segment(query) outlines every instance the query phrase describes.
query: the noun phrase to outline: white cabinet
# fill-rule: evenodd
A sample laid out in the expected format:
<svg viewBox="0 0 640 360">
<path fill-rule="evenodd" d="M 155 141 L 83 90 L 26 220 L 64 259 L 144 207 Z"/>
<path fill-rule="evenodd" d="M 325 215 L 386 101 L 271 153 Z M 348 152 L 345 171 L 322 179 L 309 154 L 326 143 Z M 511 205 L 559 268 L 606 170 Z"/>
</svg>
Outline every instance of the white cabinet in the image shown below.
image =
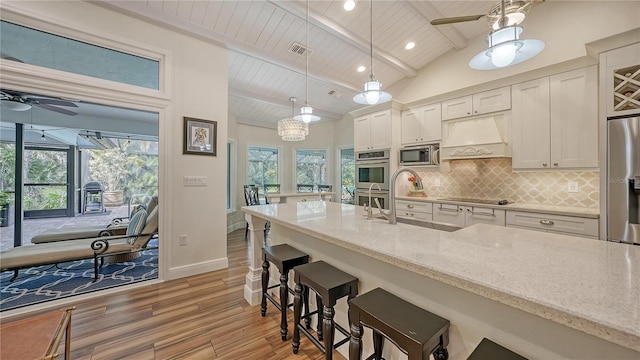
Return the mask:
<svg viewBox="0 0 640 360">
<path fill-rule="evenodd" d="M 511 95 L 510 86 L 483 92 L 442 102 L 442 120 L 446 120 L 506 110 L 510 109 L 511 105 Z"/>
<path fill-rule="evenodd" d="M 513 155 L 512 166 L 517 169 L 574 168 L 598 167 L 597 86 L 597 73 L 596 66 L 592 66 L 518 84 L 512 86 L 512 123 Z"/>
<path fill-rule="evenodd" d="M 396 216 L 399 218 L 421 221 L 426 222 L 430 222 L 433 220 L 432 213 L 432 203 L 415 201 L 400 200 L 396 200 Z"/>
<path fill-rule="evenodd" d="M 465 226 L 469 226 L 474 224 L 481 223 L 503 226 L 506 224 L 505 217 L 506 219 L 505 210 L 498 209 L 479 206 L 465 206 Z"/>
<path fill-rule="evenodd" d="M 598 239 L 598 219 L 577 217 L 562 215 L 555 215 L 514 211 L 506 211 L 506 227 L 515 227 L 571 235 Z"/>
<path fill-rule="evenodd" d="M 443 223 L 456 226 L 461 228 L 465 226 L 465 215 L 464 206 L 456 205 L 452 204 L 438 203 L 433 203 L 433 221 L 439 223 Z"/>
<path fill-rule="evenodd" d="M 356 117 L 354 121 L 355 147 L 356 151 L 391 148 L 392 144 L 391 109 L 390 109 Z"/>
<path fill-rule="evenodd" d="M 640 110 L 640 43 L 636 43 L 600 54 L 601 84 L 604 84 L 604 90 L 600 93 L 606 98 L 607 116 L 617 116 L 635 114 Z"/>
<path fill-rule="evenodd" d="M 401 145 L 411 145 L 429 142 L 438 142 L 441 138 L 441 104 L 439 103 L 410 109 L 402 111 L 401 118 Z"/>
</svg>

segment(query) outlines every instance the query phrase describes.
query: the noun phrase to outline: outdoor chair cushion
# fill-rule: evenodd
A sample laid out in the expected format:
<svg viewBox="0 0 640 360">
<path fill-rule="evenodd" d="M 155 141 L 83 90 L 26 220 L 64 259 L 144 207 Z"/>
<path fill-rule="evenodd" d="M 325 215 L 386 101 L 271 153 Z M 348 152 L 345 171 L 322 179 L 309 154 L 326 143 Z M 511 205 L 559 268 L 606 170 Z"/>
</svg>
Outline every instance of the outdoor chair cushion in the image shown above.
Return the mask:
<svg viewBox="0 0 640 360">
<path fill-rule="evenodd" d="M 147 218 L 147 214 L 146 210 L 142 209 L 137 211 L 130 220 L 127 230 L 126 235 L 128 236 L 127 241 L 130 244 L 134 244 L 137 238 L 138 237 L 130 237 L 133 235 L 137 235 L 141 234 L 145 224 Z"/>
<path fill-rule="evenodd" d="M 65 227 L 47 230 L 35 236 L 31 240 L 31 244 L 36 244 L 60 241 L 90 238 L 104 236 L 122 235 L 126 233 L 127 225 L 112 226 L 107 228 L 101 227 Z"/>
</svg>

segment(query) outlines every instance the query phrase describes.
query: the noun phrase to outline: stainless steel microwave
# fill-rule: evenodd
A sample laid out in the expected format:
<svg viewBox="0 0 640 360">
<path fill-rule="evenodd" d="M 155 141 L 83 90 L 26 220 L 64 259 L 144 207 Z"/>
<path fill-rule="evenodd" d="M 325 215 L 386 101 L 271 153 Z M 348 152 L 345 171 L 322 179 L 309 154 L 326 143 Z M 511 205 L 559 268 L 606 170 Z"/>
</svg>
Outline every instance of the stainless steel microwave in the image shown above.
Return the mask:
<svg viewBox="0 0 640 360">
<path fill-rule="evenodd" d="M 401 148 L 399 151 L 399 164 L 403 166 L 430 165 L 439 165 L 439 144 L 430 144 L 428 145 L 422 145 L 418 146 Z"/>
</svg>

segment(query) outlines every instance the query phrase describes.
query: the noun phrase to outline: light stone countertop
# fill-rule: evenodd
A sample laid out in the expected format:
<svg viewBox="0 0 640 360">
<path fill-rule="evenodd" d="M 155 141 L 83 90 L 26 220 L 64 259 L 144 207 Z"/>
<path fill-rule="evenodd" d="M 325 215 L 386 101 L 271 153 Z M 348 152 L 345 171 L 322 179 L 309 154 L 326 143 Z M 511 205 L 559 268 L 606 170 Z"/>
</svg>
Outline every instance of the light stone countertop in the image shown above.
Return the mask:
<svg viewBox="0 0 640 360">
<path fill-rule="evenodd" d="M 576 207 L 521 203 L 514 202 L 506 205 L 478 204 L 476 205 L 489 208 L 538 213 L 560 215 L 599 219 L 599 208 L 592 208 Z M 443 200 L 437 198 L 425 197 L 417 197 L 397 196 L 396 199 L 399 200 L 426 202 L 435 203 L 433 202 L 442 203 L 464 205 L 474 204 L 475 203 Z"/>
<path fill-rule="evenodd" d="M 640 352 L 640 247 L 623 244 L 493 225 L 477 224 L 451 233 L 399 223 L 392 226 L 384 219 L 365 220 L 363 207 L 322 201 L 242 207 L 245 212 L 348 249 L 465 290 Z"/>
<path fill-rule="evenodd" d="M 293 197 L 299 197 L 320 196 L 335 195 L 335 192 L 283 192 L 281 193 L 261 193 L 260 196 L 263 196 L 267 198 L 272 198 Z"/>
</svg>

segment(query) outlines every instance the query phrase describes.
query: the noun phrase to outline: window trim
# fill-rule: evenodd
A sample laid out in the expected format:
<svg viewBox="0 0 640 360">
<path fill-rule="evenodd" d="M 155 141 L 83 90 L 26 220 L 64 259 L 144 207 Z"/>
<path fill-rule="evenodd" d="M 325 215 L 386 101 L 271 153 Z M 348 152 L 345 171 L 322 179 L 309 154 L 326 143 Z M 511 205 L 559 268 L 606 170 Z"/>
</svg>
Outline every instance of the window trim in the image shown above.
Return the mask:
<svg viewBox="0 0 640 360">
<path fill-rule="evenodd" d="M 326 170 L 327 172 L 326 177 L 327 181 L 331 184 L 332 173 L 332 165 L 330 159 L 331 155 L 330 154 L 329 148 L 314 148 L 302 147 L 298 148 L 293 146 L 292 151 L 292 175 L 291 173 L 293 187 L 295 190 L 297 183 L 297 151 L 325 151 L 326 166 Z"/>
<path fill-rule="evenodd" d="M 283 162 L 283 150 L 282 146 L 277 145 L 261 144 L 247 144 L 246 148 L 245 169 L 245 178 L 244 183 L 248 184 L 249 181 L 248 177 L 249 173 L 249 151 L 251 147 L 257 148 L 276 149 L 278 152 L 277 160 L 278 162 L 277 183 L 281 184 L 281 190 L 282 188 L 283 170 L 282 166 Z"/>
</svg>

